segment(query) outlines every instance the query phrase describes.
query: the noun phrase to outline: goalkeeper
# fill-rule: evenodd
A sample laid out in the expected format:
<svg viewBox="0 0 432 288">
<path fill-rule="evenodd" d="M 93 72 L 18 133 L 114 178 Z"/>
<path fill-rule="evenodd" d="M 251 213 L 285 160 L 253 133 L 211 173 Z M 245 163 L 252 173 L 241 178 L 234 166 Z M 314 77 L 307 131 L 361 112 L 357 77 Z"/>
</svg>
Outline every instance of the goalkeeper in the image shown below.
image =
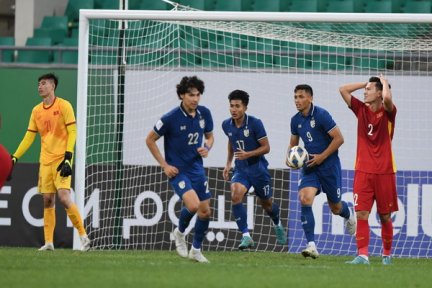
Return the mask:
<svg viewBox="0 0 432 288">
<path fill-rule="evenodd" d="M 73 152 L 76 138 L 76 122 L 72 106 L 69 102 L 61 98 L 55 96 L 55 91 L 58 85 L 58 79 L 56 75 L 52 74 L 46 74 L 39 77 L 38 82 L 38 93 L 42 98 L 42 102 L 34 107 L 32 111 L 27 131 L 17 150 L 11 155 L 12 163 L 12 167 L 25 153 L 32 144 L 35 138 L 36 133 L 40 133 L 41 141 L 40 166 L 39 170 L 38 191 L 43 195 L 44 211 L 44 232 L 45 244 L 38 250 L 42 251 L 49 250 L 54 250 L 54 230 L 56 221 L 55 210 L 56 192 L 60 201 L 65 208 L 68 216 L 74 226 L 78 230 L 80 237 L 83 251 L 87 251 L 90 247 L 90 241 L 85 230 L 82 219 L 77 207 L 72 200 L 70 194 Z"/>
</svg>

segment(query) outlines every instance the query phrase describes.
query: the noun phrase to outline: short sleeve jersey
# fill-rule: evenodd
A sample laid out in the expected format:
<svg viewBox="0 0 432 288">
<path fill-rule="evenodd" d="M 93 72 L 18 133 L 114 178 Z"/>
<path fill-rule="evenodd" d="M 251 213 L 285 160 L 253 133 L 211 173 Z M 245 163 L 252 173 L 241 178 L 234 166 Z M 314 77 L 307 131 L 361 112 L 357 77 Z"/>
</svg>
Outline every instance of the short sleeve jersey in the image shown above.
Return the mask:
<svg viewBox="0 0 432 288">
<path fill-rule="evenodd" d="M 227 119 L 223 121 L 222 126 L 224 132 L 228 137 L 229 141 L 234 152 L 236 152 L 239 148 L 245 151 L 251 151 L 256 149 L 261 146 L 259 142 L 262 139 L 267 138 L 267 134 L 261 120 L 252 116 L 245 114 L 244 122 L 241 127 L 237 127 L 234 122 L 232 118 Z M 260 161 L 262 163 L 267 167 L 268 163 L 265 157 L 262 155 L 256 157 L 252 157 L 245 160 L 235 160 L 235 165 L 236 169 L 241 169 L 257 163 Z"/>
<path fill-rule="evenodd" d="M 176 167 L 182 172 L 186 171 L 202 173 L 204 170 L 202 158 L 196 150 L 204 145 L 204 134 L 209 133 L 213 131 L 213 122 L 210 110 L 204 106 L 198 106 L 194 117 L 187 113 L 180 105 L 164 115 L 154 126 L 154 130 L 160 137 L 164 136 L 164 147 L 165 159 L 167 163 Z"/>
<path fill-rule="evenodd" d="M 377 174 L 391 174 L 396 172 L 396 167 L 393 155 L 391 142 L 394 134 L 395 120 L 397 111 L 396 106 L 393 106 L 393 110 L 390 112 L 385 111 L 383 105 L 378 111 L 374 112 L 360 100 L 352 96 L 350 109 L 354 112 L 358 120 L 357 133 L 357 153 L 355 163 L 355 169 L 363 172 Z"/>
<path fill-rule="evenodd" d="M 335 122 L 328 111 L 318 106 L 312 105 L 308 114 L 305 116 L 299 112 L 291 118 L 291 132 L 292 134 L 300 137 L 304 143 L 305 147 L 309 154 L 320 154 L 328 147 L 332 140 L 332 139 L 328 133 L 337 127 Z M 330 166 L 339 161 L 338 150 L 337 150 L 327 158 L 317 169 L 322 169 Z"/>
<path fill-rule="evenodd" d="M 37 105 L 33 108 L 28 127 L 28 131 L 40 133 L 41 143 L 40 164 L 49 164 L 64 157 L 64 154 L 66 150 L 68 138 L 67 126 L 76 123 L 74 112 L 71 104 L 67 100 L 57 97 L 56 97 L 50 106 L 44 106 L 43 102 Z"/>
</svg>

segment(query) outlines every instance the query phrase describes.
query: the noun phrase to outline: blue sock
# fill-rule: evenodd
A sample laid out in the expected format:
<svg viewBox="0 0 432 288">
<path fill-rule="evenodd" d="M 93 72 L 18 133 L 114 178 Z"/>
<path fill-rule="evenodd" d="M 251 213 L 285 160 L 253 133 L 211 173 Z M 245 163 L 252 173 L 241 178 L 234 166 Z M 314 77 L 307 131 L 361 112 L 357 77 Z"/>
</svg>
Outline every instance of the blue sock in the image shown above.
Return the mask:
<svg viewBox="0 0 432 288">
<path fill-rule="evenodd" d="M 200 249 L 206 232 L 208 230 L 209 224 L 209 219 L 201 219 L 198 217 L 197 217 L 195 225 L 195 232 L 194 234 L 192 246 L 197 249 Z"/>
<path fill-rule="evenodd" d="M 342 206 L 342 207 L 341 211 L 339 215 L 344 218 L 347 219 L 350 217 L 350 211 L 346 202 L 342 201 L 341 200 Z"/>
<path fill-rule="evenodd" d="M 314 230 L 315 224 L 313 212 L 311 206 L 302 206 L 301 209 L 301 221 L 302 225 L 307 241 L 310 242 L 314 241 Z"/>
<path fill-rule="evenodd" d="M 186 207 L 182 207 L 179 219 L 179 225 L 178 227 L 180 232 L 183 233 L 185 233 L 184 232 L 188 226 L 195 213 L 191 213 Z"/>
<path fill-rule="evenodd" d="M 235 219 L 236 222 L 240 231 L 240 232 L 245 233 L 249 231 L 247 225 L 247 213 L 242 203 L 237 203 L 239 204 L 232 205 L 232 209 Z"/>
<path fill-rule="evenodd" d="M 270 212 L 266 211 L 268 215 L 269 215 L 273 222 L 276 226 L 279 225 L 280 220 L 279 217 L 280 210 L 279 205 L 278 205 L 274 203 L 272 204 L 272 208 Z"/>
</svg>

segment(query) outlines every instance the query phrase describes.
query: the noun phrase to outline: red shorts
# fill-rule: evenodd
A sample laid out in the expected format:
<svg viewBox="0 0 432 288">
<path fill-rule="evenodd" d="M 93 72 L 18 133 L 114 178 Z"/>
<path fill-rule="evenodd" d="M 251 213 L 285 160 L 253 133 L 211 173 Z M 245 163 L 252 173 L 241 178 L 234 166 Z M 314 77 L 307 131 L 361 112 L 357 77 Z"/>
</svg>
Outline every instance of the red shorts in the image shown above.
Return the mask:
<svg viewBox="0 0 432 288">
<path fill-rule="evenodd" d="M 11 171 L 12 163 L 11 157 L 7 150 L 0 144 L 0 189 L 2 188 L 5 182 Z"/>
<path fill-rule="evenodd" d="M 371 211 L 375 199 L 376 202 L 378 214 L 387 214 L 393 212 L 398 211 L 398 201 L 396 187 L 396 181 L 395 174 L 374 174 L 357 171 L 356 170 L 354 178 L 354 205 L 355 211 Z"/>
</svg>

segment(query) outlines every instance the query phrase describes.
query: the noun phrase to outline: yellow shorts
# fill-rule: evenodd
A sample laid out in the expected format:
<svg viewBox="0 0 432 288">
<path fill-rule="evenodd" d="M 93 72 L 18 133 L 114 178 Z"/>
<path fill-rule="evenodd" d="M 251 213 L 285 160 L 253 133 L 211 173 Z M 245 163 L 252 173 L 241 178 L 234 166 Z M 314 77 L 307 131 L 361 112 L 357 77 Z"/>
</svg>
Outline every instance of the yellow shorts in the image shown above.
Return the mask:
<svg viewBox="0 0 432 288">
<path fill-rule="evenodd" d="M 71 182 L 72 176 L 64 177 L 60 177 L 60 171 L 57 171 L 57 168 L 64 158 L 53 162 L 49 164 L 40 164 L 39 174 L 38 189 L 40 193 L 56 193 L 60 189 L 71 189 Z"/>
</svg>

